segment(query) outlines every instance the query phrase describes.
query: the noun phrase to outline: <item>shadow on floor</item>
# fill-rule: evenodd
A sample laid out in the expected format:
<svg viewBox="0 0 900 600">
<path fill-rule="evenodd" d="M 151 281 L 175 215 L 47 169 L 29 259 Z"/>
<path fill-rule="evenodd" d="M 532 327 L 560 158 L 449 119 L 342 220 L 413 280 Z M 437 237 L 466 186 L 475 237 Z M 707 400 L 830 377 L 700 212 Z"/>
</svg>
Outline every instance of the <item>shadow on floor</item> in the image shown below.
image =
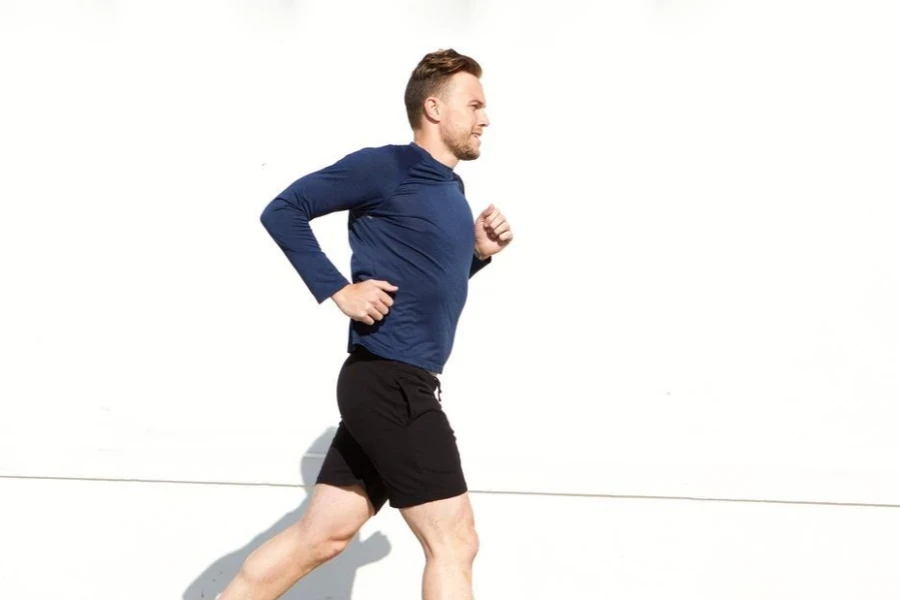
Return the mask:
<svg viewBox="0 0 900 600">
<path fill-rule="evenodd" d="M 183 600 L 213 600 L 237 573 L 247 556 L 268 539 L 297 521 L 305 511 L 311 499 L 312 489 L 321 466 L 321 459 L 305 455 L 324 455 L 336 430 L 330 427 L 310 446 L 301 462 L 301 473 L 306 496 L 298 508 L 286 514 L 239 549 L 221 557 L 195 578 L 183 594 Z M 379 531 L 362 541 L 358 534 L 340 555 L 312 572 L 282 596 L 280 600 L 351 600 L 356 571 L 361 567 L 380 560 L 388 555 L 391 548 L 388 539 Z"/>
</svg>

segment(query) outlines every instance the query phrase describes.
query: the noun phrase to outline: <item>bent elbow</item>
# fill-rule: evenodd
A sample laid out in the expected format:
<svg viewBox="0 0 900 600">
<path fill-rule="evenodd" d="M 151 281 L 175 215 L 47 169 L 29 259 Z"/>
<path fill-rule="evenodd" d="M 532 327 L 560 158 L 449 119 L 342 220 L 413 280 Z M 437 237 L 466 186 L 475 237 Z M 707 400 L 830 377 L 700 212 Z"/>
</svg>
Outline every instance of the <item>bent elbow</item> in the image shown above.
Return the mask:
<svg viewBox="0 0 900 600">
<path fill-rule="evenodd" d="M 271 233 L 279 228 L 279 225 L 284 222 L 286 216 L 285 210 L 289 208 L 288 204 L 281 198 L 275 198 L 265 206 L 259 217 L 261 223 L 266 230 Z"/>
</svg>

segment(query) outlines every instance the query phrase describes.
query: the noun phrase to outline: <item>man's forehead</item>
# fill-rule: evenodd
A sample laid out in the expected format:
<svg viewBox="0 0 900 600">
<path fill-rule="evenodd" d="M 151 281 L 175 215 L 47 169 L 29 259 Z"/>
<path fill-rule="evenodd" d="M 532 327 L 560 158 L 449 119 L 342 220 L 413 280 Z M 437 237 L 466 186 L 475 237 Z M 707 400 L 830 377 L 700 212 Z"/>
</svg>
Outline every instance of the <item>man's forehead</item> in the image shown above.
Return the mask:
<svg viewBox="0 0 900 600">
<path fill-rule="evenodd" d="M 477 101 L 484 105 L 485 97 L 482 84 L 478 78 L 468 73 L 460 73 L 460 77 L 456 78 L 455 86 L 457 94 L 461 96 L 467 101 Z"/>
</svg>

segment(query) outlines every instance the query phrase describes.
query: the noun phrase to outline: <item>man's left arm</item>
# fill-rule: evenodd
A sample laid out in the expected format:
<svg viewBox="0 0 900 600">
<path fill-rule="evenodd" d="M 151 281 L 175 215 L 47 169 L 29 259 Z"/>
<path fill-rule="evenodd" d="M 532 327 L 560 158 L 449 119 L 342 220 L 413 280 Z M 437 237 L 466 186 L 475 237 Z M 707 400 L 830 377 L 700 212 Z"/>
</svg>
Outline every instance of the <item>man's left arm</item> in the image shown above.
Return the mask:
<svg viewBox="0 0 900 600">
<path fill-rule="evenodd" d="M 471 277 L 490 263 L 493 255 L 501 251 L 512 242 L 514 236 L 510 224 L 500 210 L 492 204 L 479 214 L 475 222 L 475 244 L 470 272 Z"/>
</svg>

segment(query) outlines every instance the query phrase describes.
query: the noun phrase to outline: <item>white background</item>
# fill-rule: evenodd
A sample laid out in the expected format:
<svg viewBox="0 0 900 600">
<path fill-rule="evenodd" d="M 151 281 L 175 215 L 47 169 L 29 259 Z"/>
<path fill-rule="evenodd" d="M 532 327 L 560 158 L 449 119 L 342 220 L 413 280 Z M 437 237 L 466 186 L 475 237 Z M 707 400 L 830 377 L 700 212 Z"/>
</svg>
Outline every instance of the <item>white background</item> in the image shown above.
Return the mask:
<svg viewBox="0 0 900 600">
<path fill-rule="evenodd" d="M 333 383 L 346 349 L 347 319 L 329 302 L 319 306 L 258 221 L 265 204 L 295 179 L 361 147 L 410 141 L 402 92 L 414 64 L 428 51 L 451 46 L 481 62 L 491 124 L 484 137 L 482 159 L 459 166 L 474 211 L 494 202 L 508 215 L 518 239 L 475 279 L 444 380 L 444 401 L 459 437 L 472 488 L 498 513 L 513 514 L 526 494 L 692 497 L 729 500 L 900 504 L 900 316 L 898 209 L 900 11 L 893 2 L 760 2 L 648 0 L 610 3 L 232 1 L 228 2 L 2 2 L 0 6 L 0 473 L 13 496 L 43 494 L 28 477 L 301 485 L 300 459 L 317 460 L 316 441 L 338 420 Z M 321 246 L 349 276 L 345 213 L 313 221 Z M 602 542 L 596 507 L 585 498 L 573 518 Z M 257 497 L 247 509 L 267 524 L 272 507 Z M 555 531 L 545 543 L 571 546 L 572 531 Z M 877 526 L 861 543 L 880 557 Z M 78 488 L 87 503 L 106 488 Z M 200 502 L 188 483 L 176 493 Z M 510 551 L 520 543 L 499 527 Z M 561 510 L 551 496 L 539 510 Z M 233 525 L 257 533 L 255 521 Z M 583 589 L 570 597 L 601 597 Z"/>
</svg>

